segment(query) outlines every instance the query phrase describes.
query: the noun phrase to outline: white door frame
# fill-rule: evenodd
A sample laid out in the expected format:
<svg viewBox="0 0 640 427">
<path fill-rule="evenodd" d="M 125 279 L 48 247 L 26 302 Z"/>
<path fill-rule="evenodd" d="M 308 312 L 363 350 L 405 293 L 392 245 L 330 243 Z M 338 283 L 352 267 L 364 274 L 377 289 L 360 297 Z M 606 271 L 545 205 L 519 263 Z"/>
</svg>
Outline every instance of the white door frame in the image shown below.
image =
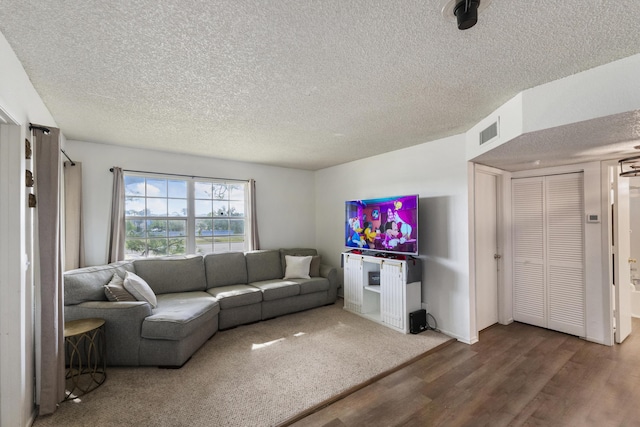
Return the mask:
<svg viewBox="0 0 640 427">
<path fill-rule="evenodd" d="M 631 315 L 631 296 L 630 285 L 631 285 L 629 264 L 630 260 L 630 254 L 629 183 L 628 178 L 618 176 L 619 172 L 617 165 L 608 164 L 608 175 L 607 183 L 611 182 L 611 190 L 609 194 L 609 203 L 613 204 L 612 214 L 613 218 L 609 218 L 608 224 L 611 235 L 609 239 L 610 245 L 609 259 L 611 260 L 610 275 L 611 279 L 609 283 L 613 284 L 615 276 L 615 284 L 612 297 L 615 304 L 611 304 L 612 315 L 615 319 L 615 331 L 614 335 L 616 343 L 622 343 L 631 333 L 632 328 Z M 614 262 L 611 255 L 615 255 L 615 262 Z"/>
<path fill-rule="evenodd" d="M 502 170 L 469 162 L 469 238 L 470 242 L 469 253 L 469 267 L 471 293 L 470 298 L 470 316 L 472 337 L 470 341 L 473 343 L 478 341 L 478 328 L 476 318 L 477 314 L 476 299 L 477 280 L 476 273 L 476 241 L 475 218 L 476 214 L 475 197 L 475 173 L 482 173 L 495 176 L 497 189 L 496 194 L 497 216 L 496 220 L 498 253 L 503 257 L 499 260 L 500 266 L 498 277 L 498 323 L 503 324 L 513 323 L 512 306 L 512 294 L 511 283 L 509 279 L 511 272 L 511 235 L 510 228 L 503 225 L 510 223 L 510 214 L 509 209 L 504 209 L 511 204 L 510 187 L 510 173 Z"/>
<path fill-rule="evenodd" d="M 27 289 L 27 262 L 25 234 L 26 195 L 25 178 L 25 141 L 24 127 L 0 106 L 0 198 L 2 202 L 0 206 L 0 292 L 0 347 L 2 351 L 0 358 L 0 425 L 29 425 L 33 422 L 35 406 L 33 402 L 33 365 L 34 361 L 33 344 L 33 310 L 31 289 Z"/>
</svg>

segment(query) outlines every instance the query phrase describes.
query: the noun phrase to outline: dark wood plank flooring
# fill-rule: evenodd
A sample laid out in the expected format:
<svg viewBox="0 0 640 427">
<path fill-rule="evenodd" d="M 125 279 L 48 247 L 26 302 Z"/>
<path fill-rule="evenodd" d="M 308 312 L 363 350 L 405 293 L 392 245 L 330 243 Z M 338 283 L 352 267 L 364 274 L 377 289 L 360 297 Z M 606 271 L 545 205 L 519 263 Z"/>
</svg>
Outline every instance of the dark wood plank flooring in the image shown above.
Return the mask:
<svg viewBox="0 0 640 427">
<path fill-rule="evenodd" d="M 634 333 L 621 345 L 610 347 L 588 342 L 575 337 L 523 324 L 495 325 L 480 333 L 480 342 L 471 346 L 457 342 L 437 351 L 294 423 L 295 427 L 314 426 L 548 426 L 640 426 L 640 319 L 633 319 Z"/>
</svg>

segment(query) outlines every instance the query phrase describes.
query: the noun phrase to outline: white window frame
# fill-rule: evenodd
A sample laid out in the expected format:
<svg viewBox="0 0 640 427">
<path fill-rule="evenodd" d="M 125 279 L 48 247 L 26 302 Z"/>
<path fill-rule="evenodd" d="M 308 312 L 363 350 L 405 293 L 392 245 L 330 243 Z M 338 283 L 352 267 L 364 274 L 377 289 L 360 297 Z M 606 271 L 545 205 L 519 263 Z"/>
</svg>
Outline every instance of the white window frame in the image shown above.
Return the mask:
<svg viewBox="0 0 640 427">
<path fill-rule="evenodd" d="M 146 222 L 144 235 L 138 238 L 146 242 L 146 253 L 136 254 L 126 253 L 125 258 L 130 259 L 171 255 L 182 255 L 169 253 L 163 254 L 150 254 L 148 243 L 154 237 L 149 235 L 146 228 L 148 221 L 157 220 L 186 220 L 185 245 L 184 254 L 199 254 L 229 252 L 244 252 L 250 250 L 250 206 L 249 185 L 248 181 L 230 180 L 213 178 L 128 171 L 124 171 L 125 189 L 125 221 L 130 220 L 142 220 Z M 207 199 L 196 199 L 196 183 L 205 183 L 203 182 L 226 186 L 237 185 L 243 187 L 243 215 L 238 216 L 221 215 L 217 216 L 212 213 L 211 220 L 239 220 L 244 221 L 242 245 L 230 241 L 225 244 L 215 243 L 216 236 L 213 223 L 211 232 L 212 246 L 207 250 L 199 249 L 197 244 L 198 236 L 196 236 L 196 220 L 210 217 L 196 216 L 196 200 L 209 200 Z M 145 200 L 145 215 L 127 215 L 126 202 L 131 195 L 126 195 L 126 183 L 127 177 L 145 178 L 145 183 L 147 179 L 155 179 L 171 181 L 182 181 L 187 183 L 186 199 L 187 203 L 187 216 L 171 216 L 168 211 L 166 216 L 153 216 L 148 214 L 147 202 L 149 198 L 154 199 L 147 194 L 145 184 L 145 194 L 137 197 Z M 224 199 L 211 198 L 213 204 L 215 200 L 227 201 L 227 213 L 232 211 L 231 205 L 233 201 L 229 195 Z M 125 235 L 125 252 L 128 252 L 127 241 L 137 238 Z M 171 199 L 168 192 L 161 198 Z M 234 234 L 229 237 L 238 236 L 241 234 Z M 167 234 L 167 239 L 171 238 Z"/>
</svg>

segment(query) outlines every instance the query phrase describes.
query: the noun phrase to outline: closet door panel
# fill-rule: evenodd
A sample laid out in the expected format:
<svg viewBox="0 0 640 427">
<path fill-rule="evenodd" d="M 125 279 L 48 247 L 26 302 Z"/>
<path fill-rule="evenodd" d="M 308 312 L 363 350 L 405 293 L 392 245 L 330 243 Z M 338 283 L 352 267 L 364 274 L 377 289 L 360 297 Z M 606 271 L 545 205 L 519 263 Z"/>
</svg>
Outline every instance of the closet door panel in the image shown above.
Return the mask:
<svg viewBox="0 0 640 427">
<path fill-rule="evenodd" d="M 514 320 L 523 322 L 543 327 L 547 327 L 545 310 L 546 300 L 545 278 L 544 215 L 544 179 L 536 176 L 536 178 L 514 179 L 512 183 L 514 262 L 513 268 L 514 274 Z"/>
<path fill-rule="evenodd" d="M 584 337 L 586 335 L 585 324 L 585 302 L 583 268 L 577 268 L 574 269 L 565 267 L 549 266 L 548 297 L 548 328 L 562 332 Z"/>
<path fill-rule="evenodd" d="M 514 320 L 542 327 L 547 327 L 545 311 L 545 297 L 544 266 L 541 264 L 526 262 L 520 263 L 516 262 L 514 272 Z"/>
<path fill-rule="evenodd" d="M 584 244 L 584 222 L 583 177 L 581 173 L 545 177 L 547 240 L 547 290 L 548 328 L 580 336 L 586 336 L 585 309 Z"/>
</svg>

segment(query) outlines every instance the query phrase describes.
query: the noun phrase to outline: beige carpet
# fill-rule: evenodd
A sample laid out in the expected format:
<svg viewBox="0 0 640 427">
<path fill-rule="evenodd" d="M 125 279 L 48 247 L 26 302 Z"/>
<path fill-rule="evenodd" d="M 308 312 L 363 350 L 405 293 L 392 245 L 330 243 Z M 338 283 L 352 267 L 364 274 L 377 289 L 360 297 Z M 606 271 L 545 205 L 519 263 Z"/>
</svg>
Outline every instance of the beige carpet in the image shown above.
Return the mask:
<svg viewBox="0 0 640 427">
<path fill-rule="evenodd" d="M 405 335 L 344 311 L 341 300 L 336 304 L 216 333 L 181 369 L 135 368 L 108 367 L 106 382 L 94 391 L 75 401 L 64 402 L 54 415 L 38 417 L 35 427 L 57 426 L 273 426 L 405 362 L 449 340 L 447 336 L 431 331 L 415 335 Z"/>
</svg>

